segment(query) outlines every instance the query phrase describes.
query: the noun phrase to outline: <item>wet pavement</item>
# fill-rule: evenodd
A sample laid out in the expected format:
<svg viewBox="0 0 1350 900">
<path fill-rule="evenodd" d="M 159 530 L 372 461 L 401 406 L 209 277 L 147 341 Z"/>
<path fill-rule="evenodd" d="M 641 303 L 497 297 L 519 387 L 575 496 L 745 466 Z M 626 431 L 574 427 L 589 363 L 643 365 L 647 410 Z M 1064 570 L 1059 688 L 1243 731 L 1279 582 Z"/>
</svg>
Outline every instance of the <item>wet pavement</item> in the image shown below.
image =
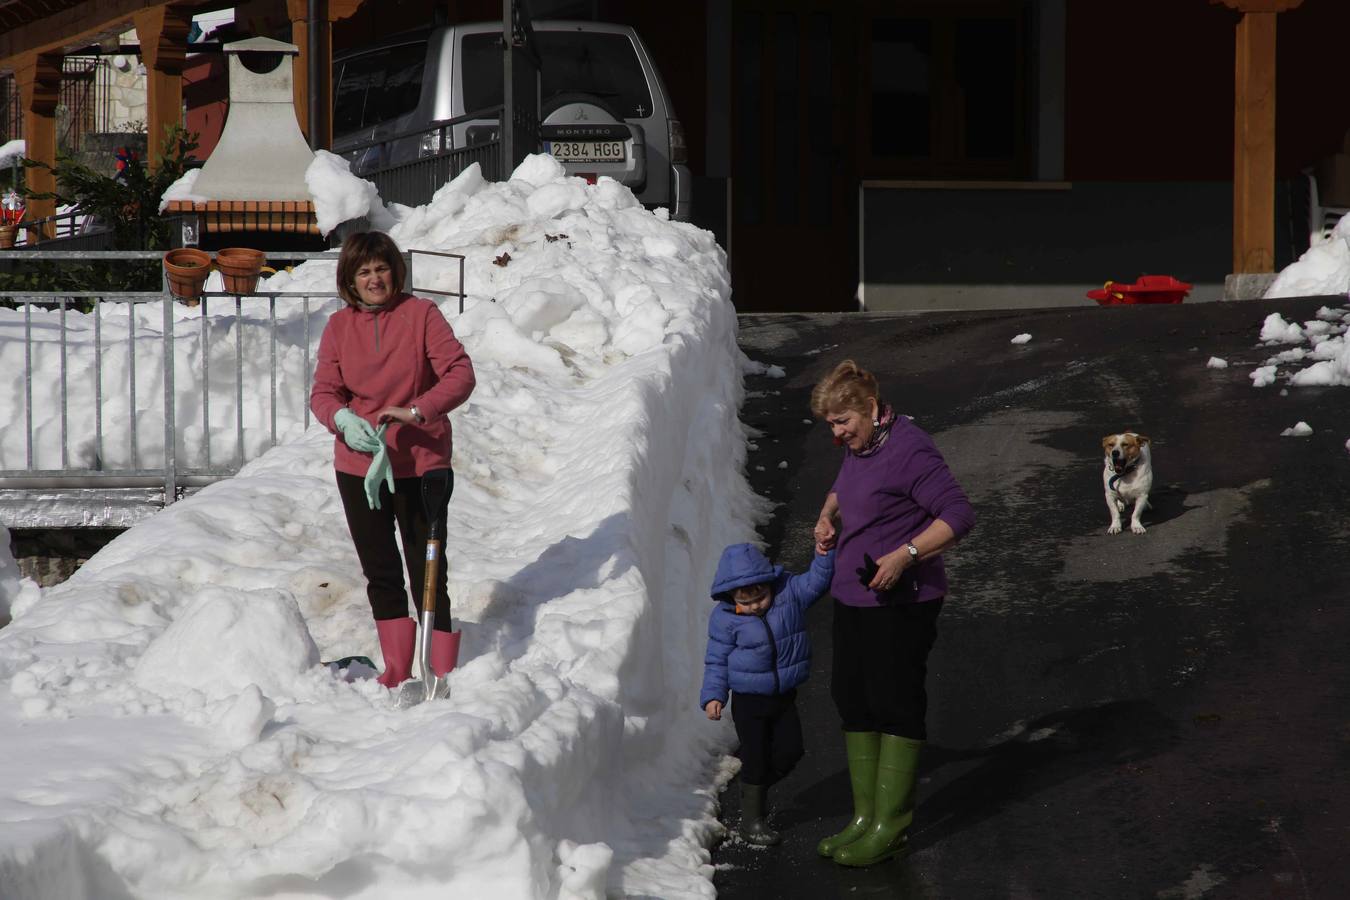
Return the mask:
<svg viewBox="0 0 1350 900">
<path fill-rule="evenodd" d="M 930 663 L 930 741 L 921 763 L 918 810 L 908 859 L 850 871 L 814 856 L 815 842 L 842 826 L 850 808 L 842 740 L 828 692 L 830 601 L 813 608 L 814 676 L 799 692 L 808 755 L 770 797 L 784 844 L 767 851 L 728 841 L 713 852 L 719 896 L 731 898 L 1338 898 L 1350 896 L 1350 665 L 1346 562 L 1350 557 L 1350 388 L 1253 388 L 1248 373 L 1276 351 L 1257 344 L 1262 319 L 1272 310 L 1302 322 L 1334 298 L 1237 303 L 904 315 L 743 315 L 740 344 L 751 360 L 783 366 L 787 377 L 748 376 L 743 422 L 759 432 L 747 466 L 754 489 L 780 505 L 760 531 L 777 560 L 796 570 L 809 562 L 811 528 L 840 459 L 823 426 L 809 423 L 809 388 L 846 356 L 878 372 L 885 397 L 932 434 L 977 508 L 977 530 L 947 557 L 952 585 Z M 1129 429 L 1153 440 L 1155 487 L 1145 535 L 1110 535 L 1101 481 L 1101 436 Z M 738 820 L 735 781 L 722 797 L 724 822 Z M 1300 420 L 1315 430 L 1306 438 L 1280 436 Z M 1228 360 L 1226 370 L 1205 367 L 1211 355 Z"/>
</svg>

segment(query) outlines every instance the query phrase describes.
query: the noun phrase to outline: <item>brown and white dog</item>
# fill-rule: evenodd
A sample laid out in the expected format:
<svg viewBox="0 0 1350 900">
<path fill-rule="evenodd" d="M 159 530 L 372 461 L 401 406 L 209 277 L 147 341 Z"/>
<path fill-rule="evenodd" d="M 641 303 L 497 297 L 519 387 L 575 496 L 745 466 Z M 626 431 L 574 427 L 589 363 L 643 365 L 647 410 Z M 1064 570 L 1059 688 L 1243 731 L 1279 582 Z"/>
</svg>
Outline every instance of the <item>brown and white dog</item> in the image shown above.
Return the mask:
<svg viewBox="0 0 1350 900">
<path fill-rule="evenodd" d="M 1150 438 L 1130 431 L 1106 436 L 1101 441 L 1105 452 L 1103 479 L 1105 498 L 1111 518 L 1108 534 L 1119 534 L 1122 530 L 1121 515 L 1129 504 L 1134 503 L 1129 530 L 1136 534 L 1143 534 L 1146 530 L 1141 522 L 1141 514 L 1147 506 L 1153 478 L 1151 462 Z"/>
</svg>

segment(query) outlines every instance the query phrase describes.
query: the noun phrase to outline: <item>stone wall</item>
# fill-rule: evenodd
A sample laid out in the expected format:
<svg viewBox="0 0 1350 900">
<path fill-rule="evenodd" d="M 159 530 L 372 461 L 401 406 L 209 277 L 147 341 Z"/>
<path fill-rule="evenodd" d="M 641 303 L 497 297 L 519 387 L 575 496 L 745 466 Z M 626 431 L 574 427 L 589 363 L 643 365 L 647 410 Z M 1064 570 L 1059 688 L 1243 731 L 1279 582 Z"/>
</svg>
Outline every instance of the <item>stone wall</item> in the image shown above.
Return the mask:
<svg viewBox="0 0 1350 900">
<path fill-rule="evenodd" d="M 10 529 L 13 556 L 23 576 L 31 579 L 42 587 L 49 587 L 65 581 L 98 551 L 124 530 L 103 528 L 73 528 L 69 529 Z"/>
<path fill-rule="evenodd" d="M 111 83 L 109 89 L 110 117 L 108 125 L 111 131 L 144 131 L 148 120 L 147 94 L 145 67 L 135 56 L 115 55 L 104 60 L 111 70 Z"/>
</svg>

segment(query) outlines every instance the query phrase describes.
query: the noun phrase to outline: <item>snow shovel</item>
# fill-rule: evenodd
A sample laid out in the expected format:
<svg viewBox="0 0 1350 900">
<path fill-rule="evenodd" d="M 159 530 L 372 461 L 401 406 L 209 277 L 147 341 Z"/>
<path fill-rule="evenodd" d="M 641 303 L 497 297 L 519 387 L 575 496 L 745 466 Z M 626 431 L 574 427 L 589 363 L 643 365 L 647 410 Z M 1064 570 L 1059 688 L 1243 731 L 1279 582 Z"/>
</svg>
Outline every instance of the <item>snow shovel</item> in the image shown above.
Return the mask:
<svg viewBox="0 0 1350 900">
<path fill-rule="evenodd" d="M 405 682 L 400 689 L 398 705 L 403 708 L 434 698 L 441 679 L 432 669 L 431 658 L 435 610 L 436 590 L 442 546 L 440 527 L 441 508 L 445 502 L 451 489 L 451 472 L 447 469 L 427 471 L 422 477 L 422 500 L 429 525 L 420 621 L 418 679 Z"/>
</svg>

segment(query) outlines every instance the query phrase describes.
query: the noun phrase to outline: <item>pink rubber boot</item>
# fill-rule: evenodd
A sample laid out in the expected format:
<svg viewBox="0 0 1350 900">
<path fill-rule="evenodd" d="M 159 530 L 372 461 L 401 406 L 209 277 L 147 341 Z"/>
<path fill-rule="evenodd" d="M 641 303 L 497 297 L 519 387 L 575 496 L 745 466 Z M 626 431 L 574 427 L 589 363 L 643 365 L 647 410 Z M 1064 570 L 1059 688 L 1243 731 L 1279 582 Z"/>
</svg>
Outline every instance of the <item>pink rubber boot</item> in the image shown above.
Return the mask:
<svg viewBox="0 0 1350 900">
<path fill-rule="evenodd" d="M 431 653 L 431 667 L 434 674 L 439 677 L 445 676 L 456 667 L 462 631 L 446 632 L 433 629 Z"/>
<path fill-rule="evenodd" d="M 386 669 L 377 679 L 378 683 L 388 688 L 394 688 L 409 678 L 417 630 L 416 622 L 412 618 L 405 617 L 387 620 L 376 620 L 378 637 Z"/>
</svg>

